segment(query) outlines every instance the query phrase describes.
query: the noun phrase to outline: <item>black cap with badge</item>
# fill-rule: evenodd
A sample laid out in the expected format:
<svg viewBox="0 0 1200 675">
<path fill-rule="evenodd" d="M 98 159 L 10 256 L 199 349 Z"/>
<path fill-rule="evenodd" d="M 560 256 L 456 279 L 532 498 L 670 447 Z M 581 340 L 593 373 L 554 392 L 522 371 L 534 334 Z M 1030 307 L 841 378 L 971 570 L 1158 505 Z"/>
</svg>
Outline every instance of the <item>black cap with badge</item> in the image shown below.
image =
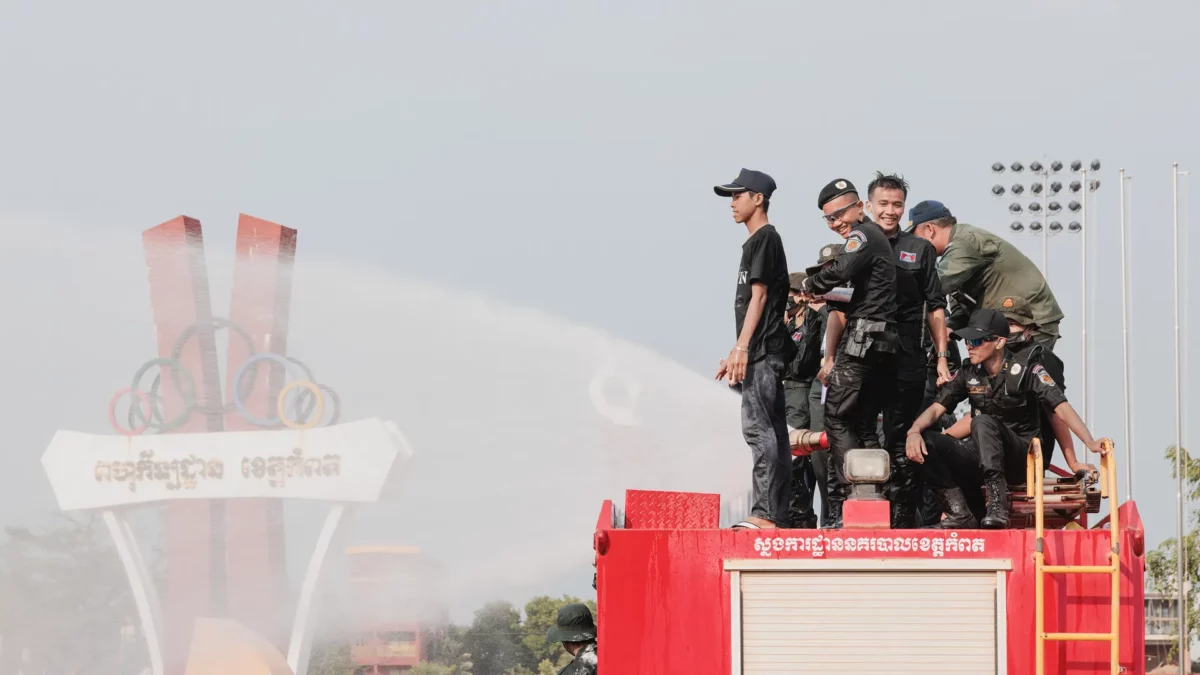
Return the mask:
<svg viewBox="0 0 1200 675">
<path fill-rule="evenodd" d="M 818 208 L 821 209 L 830 201 L 843 195 L 853 193 L 857 195 L 857 191 L 854 185 L 848 180 L 840 178 L 832 181 L 821 190 L 818 197 Z"/>
<path fill-rule="evenodd" d="M 958 339 L 973 340 L 989 337 L 1002 337 L 1007 338 L 1009 334 L 1008 320 L 999 311 L 992 309 L 979 309 L 972 313 L 967 326 L 953 332 L 954 337 Z"/>
<path fill-rule="evenodd" d="M 813 276 L 822 269 L 825 265 L 838 257 L 845 249 L 845 243 L 838 243 L 836 244 L 828 244 L 821 249 L 816 265 L 807 268 L 806 272 L 808 276 Z"/>
<path fill-rule="evenodd" d="M 742 168 L 736 180 L 727 184 L 714 186 L 714 190 L 717 195 L 724 197 L 729 197 L 737 193 L 748 191 L 762 194 L 764 198 L 769 200 L 776 187 L 775 181 L 767 174 L 759 171 Z"/>
</svg>

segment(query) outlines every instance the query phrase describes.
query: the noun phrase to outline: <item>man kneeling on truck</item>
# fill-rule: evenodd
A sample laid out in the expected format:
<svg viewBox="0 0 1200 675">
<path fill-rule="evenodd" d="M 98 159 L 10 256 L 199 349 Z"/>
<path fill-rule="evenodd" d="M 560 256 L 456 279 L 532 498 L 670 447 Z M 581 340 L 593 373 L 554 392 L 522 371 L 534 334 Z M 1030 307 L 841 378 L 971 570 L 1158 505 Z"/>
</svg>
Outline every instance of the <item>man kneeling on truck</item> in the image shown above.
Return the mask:
<svg viewBox="0 0 1200 675">
<path fill-rule="evenodd" d="M 1040 411 L 1043 406 L 1057 416 L 1090 450 L 1103 451 L 1044 366 L 1036 362 L 1023 365 L 1005 348 L 1010 331 L 1007 319 L 997 310 L 981 309 L 972 313 L 968 326 L 954 333 L 967 344 L 969 360 L 939 392 L 936 401 L 915 420 L 906 437 L 906 454 L 921 470 L 941 501 L 946 517 L 937 527 L 941 529 L 978 527 L 977 515 L 970 509 L 964 491 L 972 491 L 976 497 L 981 485 L 986 487 L 986 512 L 981 521 L 985 529 L 1006 529 L 1009 519 L 1009 483 L 1020 484 L 1024 482 L 1028 449 L 1032 438 L 1040 434 Z M 953 410 L 963 399 L 969 399 L 972 414 L 969 436 L 960 440 L 948 435 L 929 431 L 935 421 L 948 410 Z"/>
</svg>

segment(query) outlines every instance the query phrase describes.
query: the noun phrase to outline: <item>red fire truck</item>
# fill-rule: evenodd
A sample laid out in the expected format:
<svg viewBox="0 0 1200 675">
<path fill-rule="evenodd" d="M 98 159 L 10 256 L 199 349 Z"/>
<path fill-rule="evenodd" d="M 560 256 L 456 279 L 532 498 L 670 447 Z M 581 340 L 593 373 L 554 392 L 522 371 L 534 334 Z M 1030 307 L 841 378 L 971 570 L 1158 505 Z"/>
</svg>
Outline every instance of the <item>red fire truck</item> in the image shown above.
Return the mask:
<svg viewBox="0 0 1200 675">
<path fill-rule="evenodd" d="M 1145 672 L 1143 622 L 1144 533 L 1137 507 L 1131 500 L 1117 506 L 1115 459 L 1107 440 L 1098 485 L 1052 466 L 1052 478 L 1032 468 L 1043 464 L 1036 440 L 1030 451 L 1026 485 L 1013 489 L 1013 522 L 1007 530 L 891 530 L 887 500 L 860 489 L 844 506 L 844 530 L 719 530 L 719 495 L 628 490 L 620 518 L 610 500 L 603 503 L 594 536 L 597 576 L 600 667 L 603 672 L 648 675 L 752 675 L 762 673 L 859 673 L 977 675 L 1090 675 Z M 886 479 L 886 452 L 879 467 L 848 472 L 857 489 Z M 1109 500 L 1109 514 L 1089 526 L 1088 515 L 1100 513 L 1102 500 Z"/>
</svg>

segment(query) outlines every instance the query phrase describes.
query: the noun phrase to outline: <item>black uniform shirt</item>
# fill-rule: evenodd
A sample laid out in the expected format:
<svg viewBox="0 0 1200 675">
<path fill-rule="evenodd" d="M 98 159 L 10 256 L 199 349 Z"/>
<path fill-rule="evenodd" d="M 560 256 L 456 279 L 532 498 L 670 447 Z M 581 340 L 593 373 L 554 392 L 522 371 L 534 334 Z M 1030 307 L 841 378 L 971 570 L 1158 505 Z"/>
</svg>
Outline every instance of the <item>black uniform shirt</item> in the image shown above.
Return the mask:
<svg viewBox="0 0 1200 675">
<path fill-rule="evenodd" d="M 927 322 L 926 313 L 947 307 L 937 269 L 937 254 L 931 243 L 926 240 L 898 229 L 889 240 L 892 248 L 893 260 L 897 268 L 896 293 L 897 323 L 921 326 Z"/>
<path fill-rule="evenodd" d="M 936 401 L 951 411 L 963 400 L 969 398 L 973 415 L 988 414 L 999 418 L 1003 424 L 1027 442 L 1041 431 L 1041 405 L 1051 410 L 1067 400 L 1049 372 L 1040 364 L 1034 365 L 1030 372 L 1019 378 L 1020 385 L 1014 388 L 1011 383 L 1022 373 L 1023 367 L 1007 352 L 1003 367 L 994 378 L 989 375 L 983 365 L 964 363 L 954 378 L 940 389 Z"/>
<path fill-rule="evenodd" d="M 866 218 L 854 226 L 845 241 L 845 250 L 833 261 L 806 281 L 807 288 L 815 294 L 820 295 L 848 282 L 853 284 L 853 295 L 845 310 L 847 323 L 858 319 L 883 321 L 894 324 L 896 317 L 896 267 L 892 260 L 893 253 L 887 238 L 877 224 Z"/>
<path fill-rule="evenodd" d="M 791 338 L 783 321 L 790 286 L 787 263 L 781 237 L 773 226 L 768 223 L 748 238 L 742 247 L 742 255 L 739 267 L 735 299 L 736 340 L 740 338 L 752 292 L 753 282 L 760 282 L 767 286 L 765 307 L 748 346 L 748 359 L 754 361 L 768 354 L 790 354 L 793 348 Z"/>
<path fill-rule="evenodd" d="M 794 319 L 787 324 L 798 352 L 789 363 L 784 373 L 784 379 L 801 382 L 814 378 L 820 367 L 825 335 L 826 319 L 830 308 L 822 306 L 818 311 L 809 307 L 805 309 L 803 321 L 797 325 Z"/>
</svg>

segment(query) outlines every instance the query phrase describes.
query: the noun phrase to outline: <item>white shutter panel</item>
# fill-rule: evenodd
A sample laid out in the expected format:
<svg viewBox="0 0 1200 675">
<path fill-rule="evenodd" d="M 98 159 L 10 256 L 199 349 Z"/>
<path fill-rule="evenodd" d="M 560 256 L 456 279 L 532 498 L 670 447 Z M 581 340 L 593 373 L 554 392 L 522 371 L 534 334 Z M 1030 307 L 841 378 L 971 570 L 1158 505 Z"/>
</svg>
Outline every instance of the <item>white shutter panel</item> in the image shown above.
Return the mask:
<svg viewBox="0 0 1200 675">
<path fill-rule="evenodd" d="M 997 671 L 996 572 L 905 571 L 889 572 L 845 571 L 741 572 L 742 672 L 746 675 L 765 673 L 895 675 L 995 675 Z"/>
</svg>

